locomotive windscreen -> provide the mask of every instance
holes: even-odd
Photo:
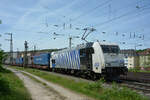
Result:
[[[103,52],[104,53],[119,53],[119,47],[115,45],[101,45]]]

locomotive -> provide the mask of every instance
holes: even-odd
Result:
[[[124,60],[120,53],[119,52],[120,50],[118,45],[117,44],[102,42],[89,42],[89,43],[78,45],[76,47],[52,52],[50,53],[37,55],[29,58],[32,58],[32,66],[29,67],[31,67],[44,69],[48,69],[50,71],[58,72],[75,75],[77,76],[81,76],[92,79],[94,80],[99,79],[102,77],[113,79],[117,78],[121,75],[122,75],[126,74],[128,70],[126,66],[124,66]],[[16,60],[16,64],[17,66],[18,62],[17,58]],[[24,62],[22,61],[18,63],[22,63]]]

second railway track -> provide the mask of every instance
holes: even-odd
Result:
[[[150,99],[150,84],[149,83],[145,83],[132,81],[122,81],[121,86],[125,86],[134,90],[141,94],[142,94],[149,97]]]

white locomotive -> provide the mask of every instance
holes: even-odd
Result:
[[[126,74],[127,70],[127,69],[124,65],[124,61],[122,57],[119,53],[120,50],[118,45],[110,43],[91,42],[86,44],[78,45],[77,47],[69,49],[65,49],[60,51],[54,52],[51,53],[50,65],[50,69],[51,69],[54,71],[62,72],[65,73],[78,75],[88,77],[94,79],[98,79],[102,76],[112,78],[116,78],[122,74]]]

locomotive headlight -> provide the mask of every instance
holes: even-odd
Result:
[[[106,63],[105,65],[106,67],[110,67],[112,65],[110,63]]]
[[[124,63],[120,63],[120,66],[124,66]]]

